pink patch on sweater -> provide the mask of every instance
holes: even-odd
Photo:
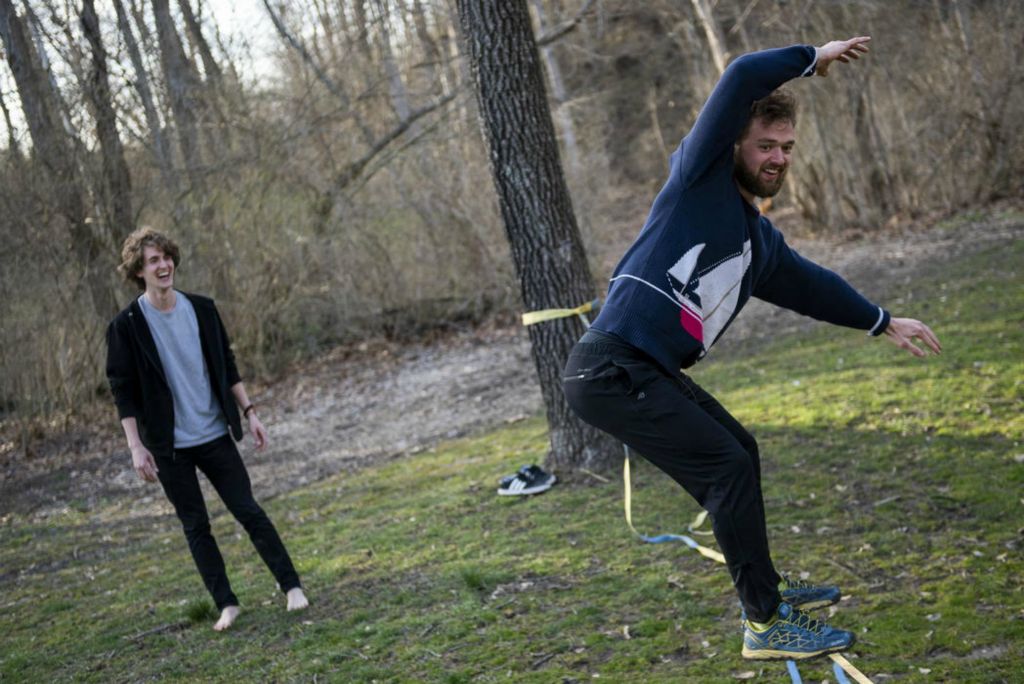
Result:
[[[680,322],[685,331],[698,341],[703,343],[703,327],[702,320],[692,312],[683,307],[680,316]]]

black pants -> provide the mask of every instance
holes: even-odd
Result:
[[[284,592],[301,585],[291,560],[274,526],[253,497],[250,479],[232,438],[226,435],[205,444],[175,450],[171,456],[156,456],[159,479],[182,524],[189,548],[205,585],[220,610],[227,606],[238,605],[238,600],[230,586],[222,556],[211,532],[208,514],[196,473],[197,467],[208,478],[231,513],[242,525],[252,542]]]
[[[714,534],[724,554],[733,582],[749,618],[766,622],[774,614],[781,599],[778,588],[779,578],[770,558],[760,477],[760,461],[756,441],[715,399],[684,374],[672,376],[641,351],[612,336],[589,330],[570,353],[563,377],[564,392],[570,406],[586,422],[614,436],[673,478],[708,511],[713,521]]]

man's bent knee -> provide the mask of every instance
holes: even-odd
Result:
[[[253,501],[231,507],[231,512],[238,522],[247,530],[269,522],[269,518],[254,499]]]
[[[210,535],[211,529],[208,517],[203,519],[187,520],[182,520],[183,529],[186,537],[190,542]]]

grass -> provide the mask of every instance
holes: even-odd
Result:
[[[195,599],[186,604],[184,611],[185,615],[190,623],[197,624],[202,624],[214,621],[219,617],[219,613],[213,603],[209,599],[203,598],[201,599]]]
[[[8,514],[0,526],[0,681],[137,681],[142,680],[408,682],[679,682],[786,681],[784,666],[742,661],[735,599],[723,568],[678,545],[642,545],[624,527],[620,482],[562,484],[543,496],[520,499],[494,496],[498,476],[545,456],[546,426],[537,418],[349,475],[338,476],[265,502],[292,553],[313,603],[304,613],[291,614],[239,527],[217,502],[214,524],[244,613],[226,635],[211,631],[212,612],[175,520],[74,509],[43,519]],[[920,362],[882,341],[824,327],[809,335],[779,339],[741,357],[708,362],[694,374],[758,436],[765,464],[766,502],[776,563],[785,570],[839,582],[847,595],[831,622],[859,633],[853,662],[875,681],[1012,682],[1024,671],[1024,471],[1024,277],[1024,242],[967,259],[915,284],[893,308],[931,323],[946,347],[943,356]],[[698,508],[671,482],[643,462],[634,465],[634,520],[646,532],[682,531]],[[807,682],[829,678],[829,661],[819,660],[800,666]]]

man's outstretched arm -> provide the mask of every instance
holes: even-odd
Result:
[[[874,336],[884,334],[892,343],[918,357],[925,357],[928,350],[937,355],[941,353],[941,344],[935,334],[927,325],[916,319],[890,317],[888,313],[869,301],[839,275],[804,258],[786,245],[782,235],[772,227],[768,235],[774,239],[768,243],[774,246],[775,269],[763,280],[755,285],[754,296],[769,302],[828,323],[867,330]],[[925,348],[914,343],[918,339]]]
[[[752,104],[792,79],[812,73],[816,49],[809,45],[795,45],[790,47],[770,49],[741,55],[727,67],[673,158],[683,186],[689,186],[726,157],[731,159],[734,144],[748,123]]]
[[[863,36],[841,41],[831,41],[819,47],[799,45],[744,54],[732,62],[725,70],[679,150],[678,165],[683,186],[691,184],[725,154],[731,155],[734,144],[749,121],[751,105],[792,79],[815,74],[826,76],[829,68],[835,61],[847,63],[867,52],[870,37]]]

